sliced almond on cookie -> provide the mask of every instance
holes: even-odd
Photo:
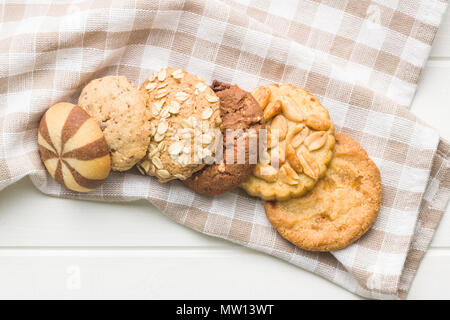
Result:
[[[276,130],[272,131],[271,129],[271,131],[267,133],[267,147],[269,148],[273,148],[277,146],[279,142],[278,135],[279,137],[278,131]]]
[[[278,177],[278,171],[270,165],[266,164],[262,164],[258,163],[255,167],[253,171],[253,174],[257,177],[266,181],[267,182],[272,183],[276,181]]]
[[[286,146],[284,141],[282,141],[274,148],[270,149],[270,158],[271,164],[275,164],[276,163],[280,165],[284,163],[286,161],[286,157],[285,152]]]
[[[328,137],[326,132],[324,131],[319,131],[313,133],[307,137],[305,138],[304,143],[310,152],[311,151],[318,150],[324,146],[326,142]]]
[[[301,122],[305,120],[305,117],[303,112],[295,103],[284,101],[282,101],[282,112],[285,117],[289,120],[296,122]]]
[[[252,93],[252,94],[260,106],[263,110],[265,109],[270,99],[271,94],[271,90],[268,88],[263,86],[258,88]]]
[[[282,104],[280,100],[276,100],[274,103],[268,106],[264,110],[264,117],[265,121],[267,121],[274,117],[276,115],[280,113],[282,108]]]
[[[298,175],[292,167],[287,163],[280,168],[279,176],[281,181],[289,185],[297,185],[299,182],[299,177]]]
[[[294,147],[293,146],[289,144],[286,148],[286,157],[289,163],[292,167],[293,169],[299,173],[300,173],[303,171],[303,167],[301,162],[295,151]]]
[[[331,122],[330,120],[323,118],[318,115],[314,114],[311,114],[306,117],[305,122],[308,127],[314,130],[319,131],[326,131],[330,128]]]
[[[303,168],[304,173],[310,177],[314,179],[318,179],[320,171],[320,169],[316,161],[308,151],[303,147],[302,148],[297,154]]]
[[[287,144],[291,144],[294,148],[297,148],[304,140],[309,134],[310,130],[302,124],[298,124],[290,130],[288,132],[286,138],[286,142]]]
[[[277,130],[278,132],[279,139],[280,141],[285,139],[287,132],[288,128],[288,124],[286,118],[282,115],[278,114],[280,115],[275,116],[272,121],[270,125],[271,132],[272,131]]]

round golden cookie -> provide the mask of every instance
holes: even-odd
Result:
[[[264,200],[286,200],[300,196],[310,190],[325,173],[328,165],[331,160],[335,143],[334,132],[334,126],[326,109],[322,106],[317,98],[308,92],[290,85],[279,85],[273,84],[256,89],[253,94],[263,109],[266,123],[267,141],[267,151],[254,169],[252,174],[242,185],[249,195],[260,197]]]
[[[105,138],[97,122],[87,114],[84,110],[79,107],[69,103],[62,102],[56,104],[48,109],[41,119],[38,131],[38,144],[41,158],[47,170],[54,179],[71,190],[82,192],[89,192],[100,186],[107,177],[110,171],[110,157]]]
[[[317,251],[328,251],[341,249],[352,243],[362,236],[370,227],[377,217],[380,206],[382,192],[380,174],[378,168],[368,156],[366,152],[356,141],[341,133],[336,133],[336,146],[335,155],[323,179],[318,182],[312,191],[302,197],[280,202],[264,201],[264,205],[268,219],[279,233],[286,239],[302,249]]]
[[[216,138],[220,131],[221,117],[220,119],[219,99],[210,87],[206,85],[204,80],[179,68],[165,68],[153,74],[142,84],[141,88],[148,96],[148,104],[154,117],[151,121],[151,139],[148,149],[146,158],[138,164],[138,168],[141,173],[157,177],[162,183],[175,179],[185,180],[206,165],[205,161],[210,161],[215,152]]]
[[[92,116],[99,124],[105,136],[111,156],[112,169],[116,171],[124,171],[129,169],[145,156],[150,139],[150,124],[151,114],[146,105],[146,96],[141,92],[123,76],[108,76],[93,80],[82,90],[78,104]]]

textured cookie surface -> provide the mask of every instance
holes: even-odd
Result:
[[[150,139],[150,122],[151,114],[146,105],[146,96],[141,92],[123,76],[107,76],[91,81],[82,91],[79,100],[79,106],[88,112],[99,124],[105,136],[111,156],[112,165],[112,169],[118,171],[124,171],[129,169],[145,156]]]
[[[54,179],[71,190],[82,192],[86,192],[91,191],[98,187],[106,178],[110,171],[110,157],[104,136],[97,122],[87,114],[84,110],[79,107],[69,103],[58,103],[47,110],[40,122],[38,133],[38,142],[41,158],[47,170]]]
[[[221,121],[219,106],[219,99],[210,87],[206,85],[204,80],[179,68],[165,68],[150,76],[141,86],[141,90],[148,95],[148,104],[154,117],[151,121],[151,138],[146,157],[139,163],[138,168],[141,173],[157,177],[162,183],[175,179],[187,179],[195,172],[203,168],[205,164],[215,153],[216,130],[219,130]]]
[[[341,249],[355,241],[365,233],[376,219],[380,207],[381,197],[381,187],[380,174],[378,169],[361,146],[351,138],[341,133],[336,133],[336,148],[335,155],[326,173],[325,177],[318,182],[312,191],[300,198],[280,202],[264,201],[264,205],[268,219],[277,230],[284,238],[303,249],[317,251],[328,251]]]
[[[223,140],[223,158],[221,162],[207,166],[193,175],[189,179],[182,181],[188,186],[198,193],[206,195],[218,195],[229,191],[234,188],[239,186],[249,175],[255,165],[250,163],[250,155],[249,144],[247,136],[250,132],[257,137],[259,131],[263,125],[263,113],[258,103],[251,94],[241,89],[237,86],[214,81],[212,87],[213,91],[216,93],[220,100],[220,109],[222,121],[221,130],[224,135]],[[238,163],[238,147],[242,147],[243,155],[242,163]],[[233,130],[233,132],[229,132],[232,136],[227,144],[226,130]],[[257,150],[253,150],[256,156]]]
[[[249,177],[241,186],[251,195],[259,197],[265,200],[285,200],[301,196],[313,187],[319,179],[323,176],[332,157],[335,143],[334,132],[334,126],[327,111],[320,103],[317,98],[306,91],[290,85],[269,85],[257,89],[252,93],[264,111],[264,118],[266,122],[267,140],[267,151]]]

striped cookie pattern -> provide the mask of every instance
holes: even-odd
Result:
[[[88,192],[93,190],[100,186],[107,177],[110,171],[111,165],[109,152],[104,135],[97,122],[92,118],[81,108],[73,104],[62,102],[54,105],[47,110],[40,122],[38,133],[38,142],[41,158],[47,170],[54,179],[71,190],[81,192]]]

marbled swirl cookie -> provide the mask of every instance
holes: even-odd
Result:
[[[57,181],[71,190],[82,192],[89,192],[100,186],[107,177],[110,171],[110,157],[105,138],[97,122],[92,118],[81,108],[72,104],[63,102],[54,105],[46,111],[40,122],[38,133],[38,142],[40,154],[43,162],[50,175]]]

